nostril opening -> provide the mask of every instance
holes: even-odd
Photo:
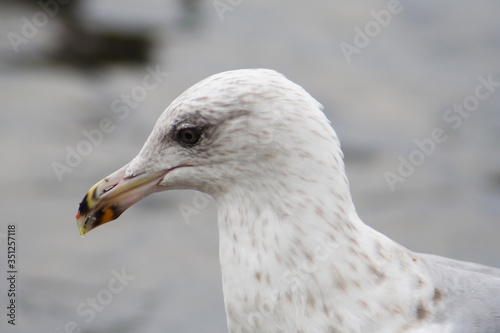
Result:
[[[103,188],[103,193],[106,193],[113,189],[115,187],[116,187],[117,184],[113,184],[115,185],[112,185],[104,189]]]

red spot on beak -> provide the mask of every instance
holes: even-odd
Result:
[[[77,221],[80,217],[80,213],[77,213],[75,217],[76,217]]]

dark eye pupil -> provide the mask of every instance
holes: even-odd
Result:
[[[183,129],[179,134],[179,139],[186,143],[192,144],[196,143],[199,139],[199,133],[194,129]]]

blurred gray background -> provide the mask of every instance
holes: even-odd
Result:
[[[135,205],[119,219],[80,238],[74,217],[80,201],[91,185],[131,160],[142,146],[159,115],[179,93],[206,76],[229,69],[263,67],[276,69],[308,90],[323,106],[342,142],[348,176],[359,215],[368,224],[411,249],[500,267],[500,87],[492,86],[488,98],[473,99],[482,78],[500,82],[500,3],[496,0],[401,1],[397,13],[384,17],[389,1],[264,1],[128,0],[4,1],[0,1],[0,149],[1,155],[0,236],[0,332],[226,332],[218,258],[217,217],[212,201],[206,206],[195,200],[195,192],[183,191],[156,194]],[[7,325],[6,241],[7,224],[17,223],[18,265],[17,326]],[[390,188],[384,175],[387,171],[397,174],[401,158],[411,158],[424,157],[424,161],[403,181]],[[428,140],[436,127],[442,129],[448,140],[436,144],[432,154],[417,153],[416,140]],[[93,132],[106,117],[114,128],[90,143],[84,133]],[[154,89],[145,89],[144,80],[154,69],[162,72]],[[461,115],[452,111],[453,106],[478,101],[471,112]],[[197,209],[188,222],[179,211],[183,204]],[[131,278],[120,285],[113,276],[123,270]],[[347,59],[340,45],[357,46],[357,50]],[[68,151],[79,151],[83,154],[67,163]],[[54,171],[54,166],[67,165],[64,173]],[[360,36],[367,28],[370,35]]]

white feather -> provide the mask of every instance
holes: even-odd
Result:
[[[220,261],[229,332],[500,332],[500,270],[412,252],[365,225],[356,214],[351,198],[338,139],[321,109],[321,105],[303,89],[275,71],[263,69],[251,69],[226,72],[212,76],[191,87],[171,104],[160,118],[147,142],[128,170],[128,174],[170,169],[179,165],[190,165],[170,171],[161,182],[165,189],[195,189],[209,193],[215,198],[218,207],[220,242]],[[192,147],[183,147],[174,140],[164,139],[177,124],[187,124],[206,128],[200,143]]]

